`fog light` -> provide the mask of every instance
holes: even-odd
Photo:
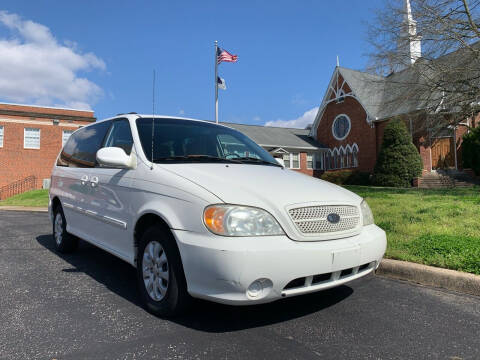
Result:
[[[263,286],[261,282],[262,281],[256,280],[248,287],[247,293],[249,297],[253,298],[257,298],[261,294],[263,290]]]
[[[271,280],[266,278],[260,278],[251,283],[247,289],[247,297],[251,299],[259,299],[264,297],[268,295],[271,290],[273,286],[273,284]]]

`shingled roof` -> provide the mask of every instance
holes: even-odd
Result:
[[[302,129],[264,126],[228,123],[221,123],[221,124],[237,130],[241,132],[256,142],[256,143],[265,148],[286,148],[310,150],[318,150],[325,147],[324,146],[309,136],[310,129]]]
[[[341,67],[337,67],[338,72],[342,76],[366,111],[371,120],[384,120],[399,115],[427,109],[431,111],[443,104],[448,103],[452,106],[462,100],[462,94],[454,90],[462,86],[462,78],[474,79],[480,78],[480,64],[478,64],[478,57],[472,55],[472,50],[480,50],[480,41],[467,48],[463,48],[431,60],[423,58],[418,59],[415,64],[401,71],[392,73],[386,77],[377,75]],[[446,94],[439,91],[432,91],[432,83],[436,83],[439,89],[444,89],[451,86],[452,90]],[[450,72],[442,71],[448,67]]]
[[[423,93],[426,89],[423,86],[420,73],[412,66],[400,72],[384,77],[354,70],[345,68],[338,68],[339,72],[345,80],[352,90],[356,97],[363,106],[371,119],[376,120],[382,120],[398,115],[410,113],[419,110],[438,106],[441,100],[441,94],[430,93],[427,98]]]

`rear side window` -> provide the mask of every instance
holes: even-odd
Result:
[[[96,152],[100,149],[106,134],[111,124],[111,121],[106,121],[77,130],[74,134],[71,135],[63,149],[57,164],[58,166],[81,167],[94,167],[96,162]]]

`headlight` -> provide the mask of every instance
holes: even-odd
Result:
[[[360,206],[363,218],[363,224],[364,226],[372,224],[374,224],[374,219],[373,214],[369,206],[365,200],[363,200]]]
[[[274,217],[264,210],[258,208],[230,205],[212,205],[205,208],[204,213],[204,222],[207,228],[212,232],[218,235],[229,236],[256,236],[283,235],[284,233],[282,229]]]

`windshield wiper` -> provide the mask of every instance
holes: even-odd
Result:
[[[238,157],[234,159],[243,163],[247,162],[248,163],[253,163],[269,165],[274,166],[281,167],[283,166],[278,163],[273,163],[262,159],[251,157]]]
[[[207,155],[187,155],[185,156],[173,156],[154,158],[153,162],[194,162],[219,162],[236,163],[240,163],[240,161],[218,157]]]

